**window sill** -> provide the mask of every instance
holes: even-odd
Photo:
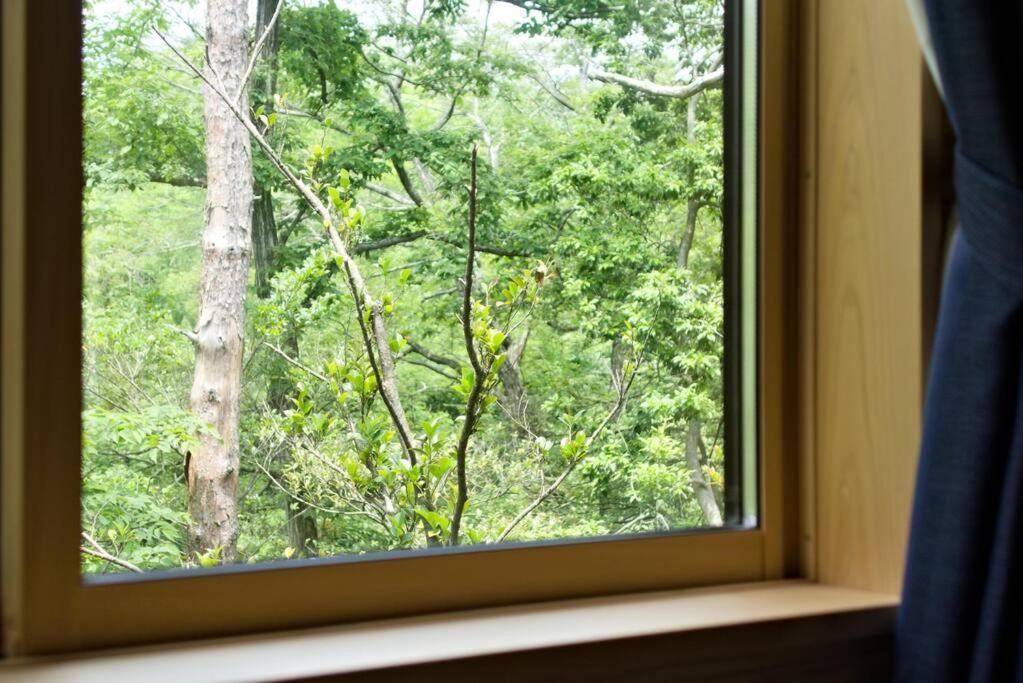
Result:
[[[585,678],[585,671],[608,673],[608,667],[628,658],[619,647],[646,650],[653,644],[659,654],[654,660],[642,655],[643,673],[674,664],[705,677],[723,666],[734,673],[743,662],[755,672],[769,665],[780,671],[785,652],[791,653],[791,663],[803,669],[824,654],[832,666],[843,667],[834,653],[856,653],[858,666],[887,660],[896,597],[798,581],[785,581],[579,600],[463,612],[241,638],[180,644],[71,657],[7,662],[0,666],[0,681],[14,683],[114,681],[211,681],[304,680],[375,671],[380,679],[399,679],[413,668],[423,674],[442,661],[448,676],[493,666],[552,676],[551,665],[574,667],[565,671]],[[688,640],[693,647],[678,648]]]

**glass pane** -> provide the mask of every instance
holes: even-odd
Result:
[[[720,0],[527,0],[516,2],[477,0],[195,1],[95,0],[86,9],[84,107],[87,186],[84,207],[82,568],[86,575],[417,549],[684,530],[741,521],[740,447],[756,441],[738,436],[742,387],[740,330],[725,319],[748,320],[750,296],[740,296],[744,252],[726,199],[742,155],[725,154],[728,110],[742,101],[732,65],[742,64]],[[748,316],[726,316],[725,300]]]

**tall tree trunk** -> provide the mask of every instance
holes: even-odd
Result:
[[[702,469],[701,452],[702,448],[701,423],[698,419],[689,419],[686,438],[686,460],[690,475],[691,484],[706,522],[710,526],[722,526],[722,517],[716,496]],[[688,201],[686,223],[680,243],[677,259],[678,269],[687,269],[695,234],[698,214],[701,205],[697,199],[693,198]],[[687,140],[690,145],[695,145],[696,141],[697,109],[699,93],[690,97],[687,104]]]
[[[257,296],[265,299],[270,293],[270,281],[275,270],[275,251],[279,245],[272,192],[272,188],[255,181],[253,187],[252,223],[253,239],[253,255],[255,268]],[[280,21],[277,20],[263,43],[261,58],[264,66],[256,71],[256,76],[253,80],[253,101],[262,105],[269,111],[273,109],[273,96],[276,89]],[[256,8],[255,41],[259,39],[266,30],[280,0],[258,0]]]
[[[687,268],[690,254],[694,239],[698,214],[701,204],[694,197],[687,202],[687,215],[685,228],[681,239],[677,257],[677,265],[679,269]],[[695,94],[688,100],[687,109],[687,140],[690,145],[696,144],[697,106],[699,99],[699,94]]]
[[[272,187],[255,181],[253,188],[252,224],[253,232],[253,256],[257,296],[263,299],[270,297],[272,279],[279,269],[276,252],[282,243],[276,224]],[[315,518],[311,509],[284,493],[282,504],[285,512],[288,543],[302,557],[315,556],[318,535]],[[280,18],[279,16],[264,40],[261,56],[262,68],[258,70],[253,96],[269,111],[273,108],[277,82]],[[271,361],[267,399],[270,409],[282,412],[291,407],[290,398],[294,388],[286,361],[275,356]],[[258,0],[256,8],[255,41],[263,35],[281,0]],[[281,344],[291,358],[299,358],[298,338],[294,330],[287,329]],[[273,460],[282,461],[290,455],[283,447]]]
[[[690,481],[698,502],[708,526],[716,527],[722,525],[722,517],[716,497],[710,484],[704,476],[700,454],[701,450],[701,422],[696,419],[689,419],[686,440],[686,454],[687,466],[690,471]]]
[[[253,255],[255,268],[257,296],[267,298],[270,292],[270,281],[275,270],[275,251],[279,244],[274,211],[272,188],[255,181],[253,187],[252,223],[253,239]],[[263,68],[257,70],[253,82],[253,101],[266,107],[269,112],[273,107],[273,98],[276,88],[280,20],[272,27],[265,40],[259,57],[263,60]],[[258,0],[256,8],[255,41],[262,36],[274,14],[280,0]]]
[[[252,252],[257,296],[262,299],[269,298],[271,291],[270,282],[276,270],[275,255],[279,242],[274,214],[274,205],[271,189],[254,182],[253,191],[252,216]]]
[[[197,322],[195,376],[190,398],[191,409],[199,419],[214,425],[220,438],[204,436],[187,464],[188,506],[191,519],[188,536],[189,554],[193,557],[218,549],[223,562],[235,561],[238,530],[236,498],[239,464],[239,429],[245,310],[251,242],[252,169],[249,134],[218,95],[207,87],[203,87],[207,185],[199,313]],[[240,90],[248,59],[247,0],[207,0],[207,47],[210,63],[230,94]]]
[[[690,199],[687,204],[687,213],[685,230],[681,239],[677,257],[677,267],[682,270],[687,268],[695,234],[698,214],[701,205],[696,199]]]
[[[277,251],[281,243],[277,229],[272,188],[255,180],[253,185],[252,222],[253,259],[257,297],[267,299],[271,293],[271,281],[278,270]],[[256,70],[252,95],[254,102],[261,104],[269,111],[274,107],[273,97],[276,86],[280,19],[277,20],[268,34],[261,51],[262,67]],[[282,411],[289,407],[289,396],[292,388],[285,360],[275,357],[272,361],[268,391],[268,404],[273,409]],[[256,8],[255,41],[262,36],[274,14],[280,0],[258,0]],[[291,358],[298,359],[298,343],[294,332],[289,329],[286,333],[282,345]]]

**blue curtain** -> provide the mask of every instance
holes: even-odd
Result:
[[[1023,681],[1023,465],[1023,96],[1023,3],[1019,0],[926,0],[927,13],[949,114],[957,139],[955,180],[962,227],[952,246],[932,359],[905,583],[897,637],[897,680],[929,683],[952,682]]]

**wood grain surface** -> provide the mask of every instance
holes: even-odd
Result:
[[[888,0],[824,1],[815,2],[818,56],[815,78],[817,124],[814,132],[815,184],[815,218],[810,223],[815,254],[812,277],[815,350],[814,414],[816,579],[832,584],[893,593],[900,590],[921,416],[922,354],[921,228],[922,218],[922,61],[905,4]]]

